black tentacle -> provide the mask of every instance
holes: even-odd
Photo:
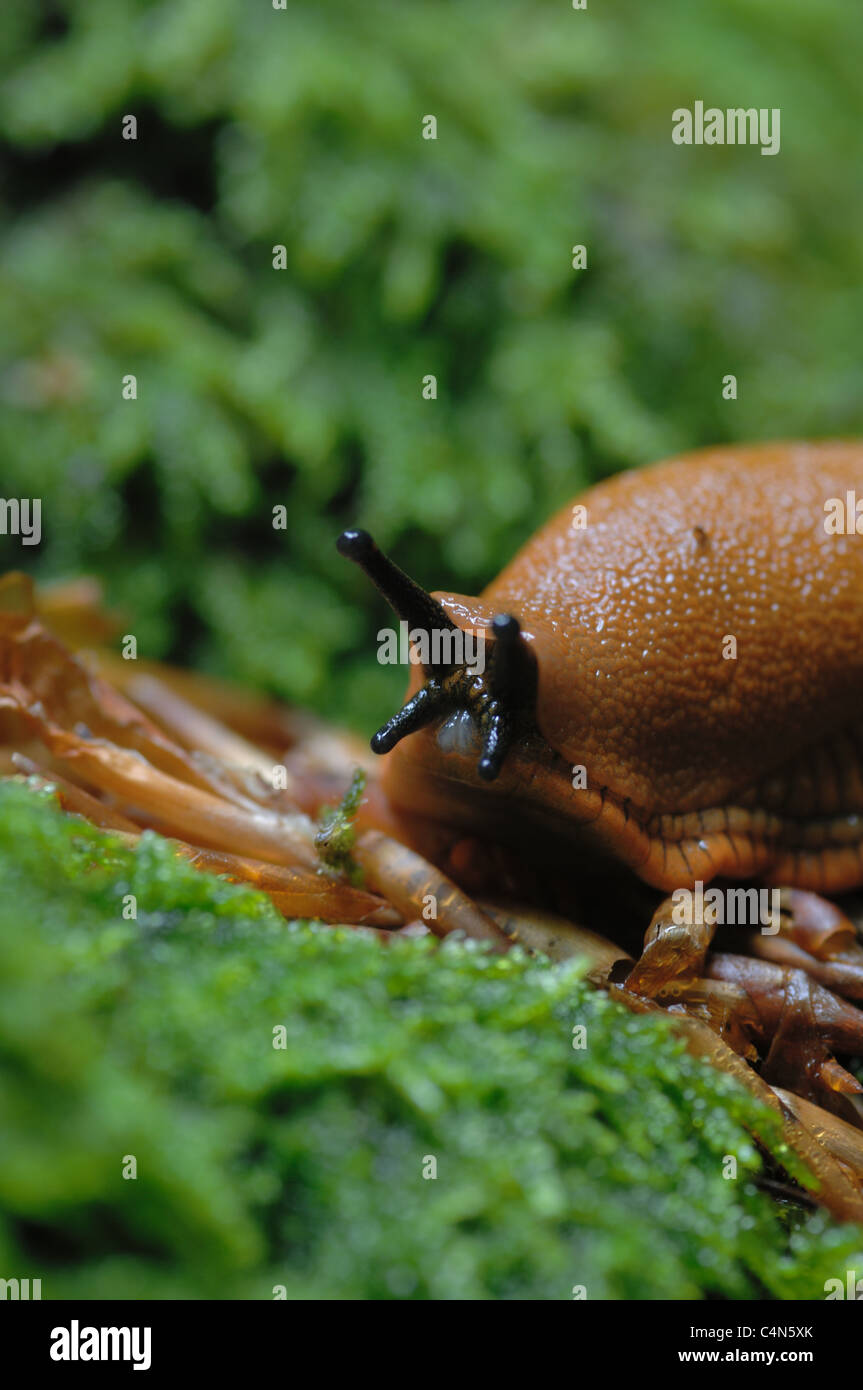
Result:
[[[337,548],[342,555],[356,563],[371,580],[399,617],[418,628],[425,629],[458,630],[441,605],[397,566],[378,547],[369,533],[363,530],[345,530],[337,539]]]
[[[449,702],[438,683],[429,681],[405,705],[401,710],[383,725],[371,739],[372,752],[382,754],[388,752],[404,737],[426,726],[446,711]]]

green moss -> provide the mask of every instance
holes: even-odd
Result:
[[[355,838],[354,822],[366,784],[366,775],[361,769],[355,769],[350,784],[338,808],[324,808],[321,814],[315,843],[322,861],[327,866],[346,875],[353,884],[358,885],[363,881],[362,869],[355,861],[352,854]]]
[[[134,854],[99,832],[59,814],[46,797],[6,783],[0,790],[0,1108],[0,1267],[43,1279],[43,1296],[269,1298],[278,1284],[292,1297],[570,1298],[573,1285],[586,1285],[590,1299],[731,1296],[820,1297],[825,1279],[845,1270],[860,1239],[818,1213],[789,1227],[771,1200],[753,1186],[760,1159],[742,1124],[752,1125],[776,1151],[774,1119],[728,1080],[685,1055],[662,1021],[635,1017],[584,986],[576,963],[557,968],[516,953],[502,960],[457,942],[439,948],[422,939],[383,947],[364,933],[284,923],[263,897],[192,871],[151,834]],[[737,1180],[721,1178],[724,1155],[738,1158]],[[572,1048],[573,1026],[587,1028],[587,1048]],[[137,1180],[120,1176],[127,1155],[137,1159]],[[137,921],[122,916],[130,893],[137,900]],[[436,1179],[422,1176],[430,1157],[437,1161]]]

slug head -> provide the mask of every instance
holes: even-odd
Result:
[[[370,739],[373,752],[388,753],[406,736],[436,722],[440,727],[437,741],[442,751],[463,751],[479,736],[480,752],[475,771],[484,782],[495,781],[516,739],[530,725],[535,700],[537,676],[536,660],[515,616],[504,612],[494,616],[487,631],[479,636],[480,650],[491,648],[486,661],[469,661],[463,656],[465,631],[454,622],[440,601],[417,585],[381,551],[366,531],[346,530],[337,540],[339,553],[357,563],[391,605],[397,616],[408,624],[414,641],[425,635],[429,659],[422,663],[425,681],[400,710]]]
[[[406,704],[371,738],[372,751],[388,755],[380,784],[410,844],[437,863],[465,839],[503,847],[508,882],[518,882],[522,865],[531,884],[541,864],[554,875],[578,856],[588,864],[604,852],[602,838],[593,833],[593,824],[602,809],[600,792],[574,789],[572,763],[550,739],[539,716],[542,708],[564,706],[562,716],[581,723],[586,708],[571,699],[570,687],[557,679],[559,639],[552,624],[533,617],[530,631],[523,631],[516,615],[498,609],[493,598],[427,593],[385,556],[365,531],[348,530],[338,538],[338,551],[361,567],[401,618],[411,640],[411,677]],[[481,661],[468,657],[468,634],[479,634]],[[448,865],[457,879],[464,867],[460,860]],[[509,584],[505,604],[518,591]]]

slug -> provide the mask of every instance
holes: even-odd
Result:
[[[395,809],[533,853],[611,859],[664,892],[716,877],[749,878],[827,893],[863,886],[863,536],[856,534],[855,487],[863,497],[863,443],[779,443],[703,450],[598,483],[552,518],[477,599],[447,592],[428,594],[397,568],[362,530],[343,532],[338,549],[361,566],[413,633],[482,634],[485,669],[449,654],[413,669],[406,705],[371,739],[374,751],[386,755],[383,788]],[[850,516],[841,530],[835,523],[847,501]]]

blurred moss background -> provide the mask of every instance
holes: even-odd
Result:
[[[8,146],[0,190],[0,452],[4,495],[43,496],[43,541],[37,555],[2,537],[2,561],[53,576],[96,571],[129,614],[143,650],[234,675],[368,729],[399,699],[404,673],[376,665],[373,640],[383,607],[332,545],[343,524],[363,523],[426,585],[476,593],[548,513],[596,476],[682,449],[724,440],[850,434],[863,430],[858,341],[863,314],[863,185],[859,177],[863,8],[845,0],[621,0],[575,13],[566,0],[328,0],[292,0],[283,12],[265,0],[59,0],[0,11],[0,133]],[[781,108],[782,152],[770,159],[752,147],[680,148],[670,141],[672,109],[694,103]],[[739,400],[722,401],[725,373],[738,375]],[[588,270],[572,270],[571,246],[588,246]],[[123,115],[137,115],[138,141],[121,139]],[[121,379],[136,374],[138,401],[121,400]],[[288,532],[272,530],[275,504],[288,507]],[[437,116],[438,140],[420,138],[424,115]],[[438,400],[422,399],[422,377],[437,375]],[[287,246],[287,270],[272,269],[275,244]]]

